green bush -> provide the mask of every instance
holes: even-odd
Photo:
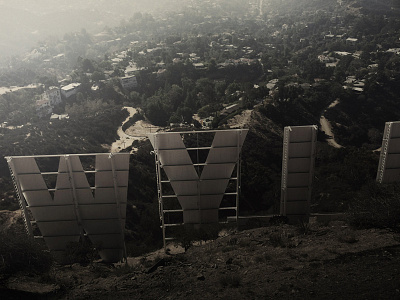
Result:
[[[388,228],[397,232],[400,232],[400,184],[380,184],[372,182],[362,189],[352,203],[349,212],[350,224],[358,228]]]
[[[43,246],[40,245],[34,240],[25,236],[18,235],[7,233],[2,233],[0,236],[0,276],[9,276],[19,272],[38,273],[44,273],[50,270],[53,263],[53,259],[49,252],[45,250]]]

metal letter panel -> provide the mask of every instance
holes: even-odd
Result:
[[[240,149],[236,148],[211,148],[207,158],[206,163],[210,164],[229,163],[236,163],[239,157],[239,153]]]
[[[222,199],[222,197],[224,193],[229,182],[229,179],[214,179],[212,180],[200,181],[200,194],[203,195],[220,195]]]
[[[121,229],[121,226],[118,219],[113,219],[115,220],[85,220],[83,221],[84,227],[86,232],[91,235],[94,234],[115,234],[120,233]]]
[[[400,138],[400,121],[396,121],[398,122],[389,122],[392,124],[391,133],[391,138]]]
[[[230,178],[235,167],[236,163],[230,163],[228,164],[227,164],[208,165],[207,168],[204,168],[201,175],[201,179],[215,179],[226,178]]]
[[[390,166],[390,169],[399,169],[400,167],[400,153],[396,154],[392,154],[388,153],[390,154],[387,158],[386,164],[388,165],[386,166]]]
[[[59,190],[56,189],[54,193],[54,198],[53,205],[73,205],[72,196],[73,198],[71,189],[67,189]],[[89,192],[90,194],[90,191],[86,191],[86,190],[83,192]]]
[[[173,149],[169,150],[159,150],[159,156],[161,164],[164,166],[164,165],[168,166],[170,165],[174,166],[181,165],[191,165],[192,161],[186,149],[179,149],[171,150]]]
[[[179,195],[180,196],[183,195],[187,196],[188,195],[198,195],[198,182],[197,180],[195,181],[172,181],[171,184],[176,195],[178,196],[178,199],[181,203]],[[181,205],[183,205],[182,202]]]
[[[40,206],[49,205],[49,203],[54,203],[53,199],[52,199],[50,194],[47,189],[45,190],[31,191],[27,191],[23,193],[24,196],[30,206]],[[29,203],[28,201],[29,198]]]
[[[68,173],[69,171],[68,163],[67,160],[69,160],[72,169],[71,170],[72,172],[79,171],[77,172],[82,172],[84,171],[80,161],[79,156],[69,155],[63,155],[65,156],[60,156],[59,167],[58,172],[61,173]]]
[[[200,212],[200,210],[184,210],[183,213],[183,220],[184,224],[201,224],[202,222]]]
[[[34,218],[36,220],[40,223],[40,222],[53,221],[68,221],[75,220],[76,222],[76,218],[73,205],[72,204],[68,206],[52,206],[34,207],[30,207],[30,211],[31,211]],[[40,226],[39,224],[39,228],[40,230]]]
[[[289,157],[290,159],[295,158],[306,158],[310,157],[310,154],[312,150],[313,145],[314,144],[310,142],[306,142],[294,143],[290,142],[289,153]]]
[[[232,173],[239,160],[239,155],[248,131],[247,129],[241,129],[239,130],[229,130],[202,132],[162,133],[157,133],[149,134],[150,141],[155,151],[156,164],[160,210],[160,215],[163,227],[164,244],[165,246],[165,225],[163,205],[164,200],[162,183],[166,182],[162,179],[161,169],[164,169],[166,175],[183,210],[183,222],[192,224],[215,223],[219,221],[218,215],[219,207],[229,182],[229,180],[237,180],[236,195],[238,196],[239,178],[232,178]],[[208,155],[204,164],[200,164],[202,167],[201,175],[198,174],[187,149],[183,140],[188,137],[185,135],[190,135],[190,138],[195,138],[191,142],[191,144],[195,143],[197,137],[197,147],[191,147],[189,151],[202,151],[210,147]],[[199,145],[199,138],[197,135],[214,134],[211,145]],[[236,214],[237,212],[238,198],[236,202]],[[239,175],[240,168],[238,166],[237,171]],[[202,137],[200,142],[205,143]]]
[[[317,126],[294,126],[292,127],[285,127],[284,132],[283,158],[282,165],[281,201],[281,214],[289,217],[289,220],[297,217],[301,218],[308,217],[309,213],[311,195],[311,191],[314,173],[315,152],[317,133]]]
[[[112,171],[112,166],[110,160],[110,154],[97,154],[96,159],[96,165],[95,167],[96,171]],[[115,169],[119,171],[128,171],[129,169],[129,155],[114,155],[114,161]]]
[[[218,209],[223,198],[219,195],[202,195],[200,196],[200,200],[199,202],[199,198],[196,194],[196,196],[182,196],[180,197],[182,201],[182,208],[185,210],[196,210],[200,208],[201,209],[210,209],[214,208]]]
[[[248,130],[244,130],[238,134],[237,132],[227,130],[229,131],[217,131],[214,138],[213,143],[213,147],[238,147],[236,146],[242,147],[248,132]]]
[[[212,209],[217,209],[219,208],[223,197],[220,196],[222,195],[202,195],[201,198],[200,205],[200,209],[205,209],[203,210]]]
[[[400,121],[396,122],[386,122],[385,127],[378,169],[377,176],[376,180],[381,183],[385,183],[400,182]]]
[[[104,261],[115,262],[122,259],[122,255],[126,256],[124,245],[124,232],[127,198],[129,167],[129,153],[117,154],[87,154],[96,160],[96,171],[89,171],[95,175],[95,186],[90,186],[86,175],[79,157],[84,155],[60,155],[46,156],[12,157],[6,159],[12,168],[17,191],[21,193],[28,204],[32,215],[47,245],[51,251],[63,251],[69,242],[78,242],[82,234],[86,232],[93,243],[102,245],[99,252]],[[35,157],[59,157],[59,162],[57,178],[54,187],[48,187],[45,182],[44,177],[49,175],[46,170],[39,170]],[[53,199],[48,189],[55,189]],[[30,221],[25,213],[26,223]]]
[[[287,200],[290,201],[299,201],[303,200],[307,201],[309,194],[309,188],[287,188]]]
[[[383,177],[383,181],[381,182],[388,183],[400,182],[400,170],[398,169],[386,169]]]
[[[101,172],[96,173],[95,184],[96,187],[113,187],[114,185],[113,171],[103,171]],[[128,185],[128,171],[116,171],[117,181],[117,186],[120,187],[127,187]]]
[[[25,174],[33,174],[35,173],[39,175],[40,171],[34,158],[32,157],[19,157],[13,161],[15,170],[18,175]]]
[[[163,168],[165,171],[170,181],[189,180],[198,180],[198,175],[193,165],[191,164],[192,165],[172,166],[164,166]]]
[[[82,218],[82,223],[86,220],[97,220],[110,219],[114,219],[118,220],[118,213],[116,204],[101,204],[97,205],[81,205],[79,209],[80,209],[80,213]],[[120,213],[125,216],[126,214],[126,202],[124,206],[123,204],[120,209]]]
[[[291,130],[290,137],[290,142],[293,143],[305,142],[309,142],[313,140],[313,125],[309,126],[290,126]]]
[[[75,219],[75,218],[71,221],[61,221],[61,220],[45,222],[37,222],[40,223],[40,231],[43,236],[77,236],[79,239],[79,231],[80,233],[79,227]]]
[[[287,185],[286,187],[289,188],[296,188],[307,187],[309,184],[309,174],[308,172],[306,173],[290,173],[288,174]]]
[[[388,152],[389,154],[394,153],[400,153],[400,138],[396,138],[391,140],[389,145]]]
[[[180,133],[157,133],[151,134],[151,132],[148,136],[154,148],[158,150],[171,149],[186,149],[186,148],[182,140]]]
[[[26,191],[39,190],[46,190],[48,189],[44,180],[40,173],[38,174],[28,174],[20,175],[19,178],[21,188],[22,192]]]
[[[311,159],[312,158],[291,158],[289,163],[288,166],[288,172],[291,173],[303,173],[308,172],[310,171]]]

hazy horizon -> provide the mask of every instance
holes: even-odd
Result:
[[[164,10],[168,3],[175,1],[173,0],[155,0],[151,1],[141,0],[116,0],[112,1],[102,0],[71,0],[67,2],[59,0],[0,0],[0,61],[9,56],[21,54],[27,51],[38,44],[39,41],[44,40],[52,36],[61,40],[66,33],[77,31],[84,29],[91,33],[102,31],[106,27],[113,27],[118,25],[122,20],[131,18],[135,12],[151,12],[162,8]]]

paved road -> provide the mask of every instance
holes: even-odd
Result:
[[[130,107],[122,107],[129,112],[129,116],[123,121],[121,125],[118,129],[117,132],[119,139],[114,142],[111,146],[110,152],[118,152],[131,146],[133,141],[146,139],[148,133],[157,131],[161,128],[150,124],[147,120],[138,120],[135,124],[131,126],[124,132],[122,128],[125,123],[128,122],[131,117],[137,113],[137,109]],[[136,148],[131,150],[137,150]]]
[[[129,113],[129,115],[124,121],[118,129],[117,132],[119,139],[114,142],[111,146],[111,151],[109,152],[118,152],[131,146],[134,140],[134,138],[129,136],[123,131],[122,127],[137,111],[135,108],[131,107],[123,107],[123,109],[126,109]]]
[[[329,137],[327,140],[328,144],[336,148],[342,148],[343,146],[337,143],[334,137],[334,134],[333,134],[331,125],[328,119],[327,120],[323,114],[320,118],[321,130],[325,132],[325,134],[329,136]],[[329,108],[335,107],[339,102],[338,100],[333,101],[328,107]],[[324,114],[326,111],[325,109]]]

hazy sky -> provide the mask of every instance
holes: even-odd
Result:
[[[22,53],[27,50],[36,45],[38,41],[50,35],[54,35],[61,38],[66,32],[78,31],[84,28],[89,32],[100,31],[106,26],[112,27],[118,25],[122,19],[129,19],[133,15],[135,11],[150,11],[164,6],[173,0],[67,0],[0,0],[0,58],[14,54]]]

